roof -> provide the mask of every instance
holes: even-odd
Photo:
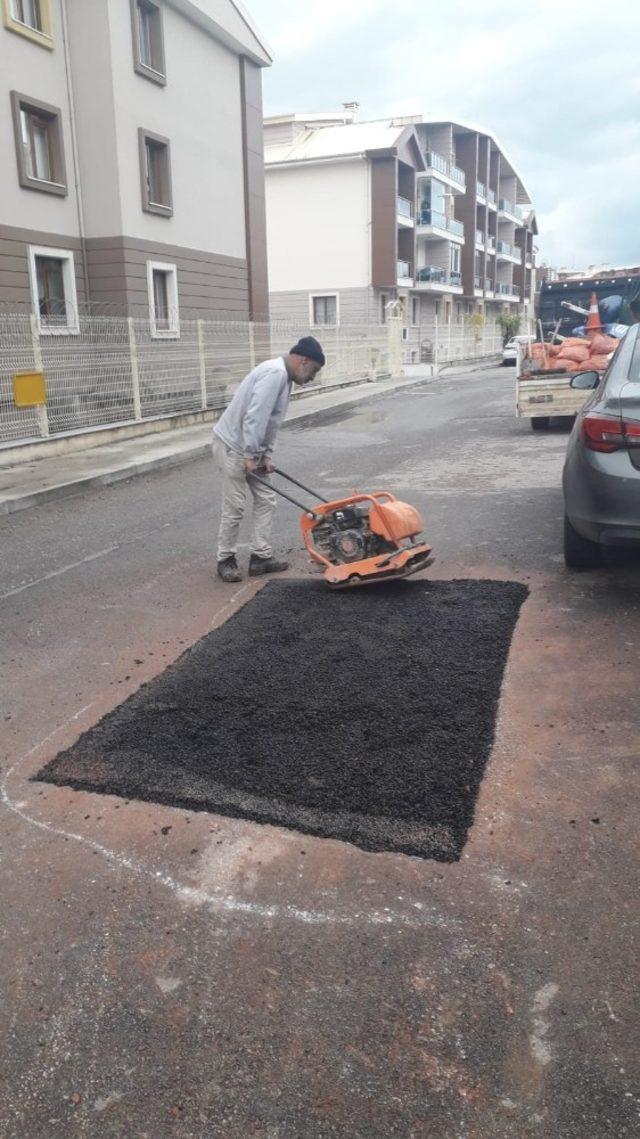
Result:
[[[272,59],[272,52],[244,6],[242,0],[167,0],[170,4],[203,30],[237,54],[246,56],[259,66],[270,66]]]
[[[451,125],[454,129],[470,133],[475,133],[483,135],[491,141],[504,159],[519,182],[522,192],[519,196],[520,203],[526,203],[531,202],[531,198],[522,179],[503,146],[497,139],[493,133],[485,128],[480,126],[447,120],[440,119],[438,120],[426,120],[423,125],[427,127]]]
[[[372,150],[383,150],[396,147],[406,134],[407,123],[398,124],[392,119],[369,122],[343,124],[331,126],[310,127],[288,142],[269,145],[267,136],[265,140],[265,162],[267,166],[283,163],[327,159],[337,157],[361,156]],[[310,124],[312,116],[295,115],[266,121],[295,121]],[[328,116],[316,116],[324,120]]]

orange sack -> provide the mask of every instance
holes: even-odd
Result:
[[[609,357],[606,355],[591,355],[589,358],[585,366],[585,370],[594,369],[600,371],[604,371],[607,367],[609,363]]]
[[[567,337],[562,342],[560,346],[562,348],[566,347],[581,346],[589,347],[591,342],[584,337]]]
[[[579,345],[568,345],[564,343],[557,357],[558,361],[570,360],[579,363],[586,361],[589,356],[589,348],[587,344]]]
[[[592,339],[590,343],[590,350],[592,355],[605,355],[615,350],[618,346],[619,340],[604,334],[596,334]]]
[[[557,356],[560,352],[562,345],[558,344],[548,344],[547,347],[548,354],[552,357]]]

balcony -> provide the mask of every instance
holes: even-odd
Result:
[[[484,249],[485,245],[485,236],[482,230],[476,230],[475,241],[477,246]]]
[[[425,160],[427,168],[426,175],[434,175],[450,184],[453,189],[460,193],[464,193],[466,186],[466,178],[465,174],[462,170],[442,156],[434,152],[430,151],[425,154]]]
[[[412,202],[408,199],[401,196],[397,196],[397,221],[399,226],[407,228],[413,228],[414,224],[414,207]]]
[[[499,260],[506,260],[517,264],[521,264],[521,250],[517,247],[510,244],[509,242],[498,240],[496,243],[496,255]]]
[[[434,211],[427,207],[422,206],[418,210],[416,220],[419,236],[439,238],[445,237],[464,243],[464,225],[455,218],[449,218],[444,214],[438,211]]]
[[[501,297],[505,297],[511,300],[520,300],[520,291],[518,287],[512,284],[497,282],[495,288],[495,294]]]
[[[496,193],[491,189],[487,189],[487,203],[491,208],[496,209]]]
[[[403,260],[397,260],[397,284],[401,287],[411,287],[413,284],[413,272],[411,263]]]
[[[493,295],[493,278],[486,278],[484,283],[485,291],[486,295]]]
[[[417,270],[416,288],[438,291],[450,291],[458,293],[462,293],[462,276],[460,272],[449,271],[439,266],[425,266]]]
[[[494,236],[488,234],[487,239],[487,244],[486,242],[487,251],[491,253],[495,253],[496,247],[496,240]]]
[[[474,276],[474,288],[477,290],[482,290],[482,280],[481,276]]]
[[[524,219],[524,212],[519,206],[515,205],[508,200],[501,198],[498,203],[498,207],[500,211],[520,224]]]
[[[482,183],[479,180],[476,185],[476,193],[477,197],[482,203],[486,204],[487,198],[487,187]]]

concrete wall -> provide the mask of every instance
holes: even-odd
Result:
[[[54,50],[49,50],[5,28],[0,19],[0,225],[77,237],[79,233],[78,210],[74,184],[70,122],[62,32],[60,0],[51,0]],[[60,108],[68,194],[63,197],[24,188],[19,185],[13,124],[9,94],[11,90]]]
[[[326,289],[326,293],[337,293],[339,300],[339,316],[340,324],[346,326],[366,325],[379,323],[380,304],[379,299],[381,291],[370,287],[362,288]],[[301,328],[310,329],[321,341],[322,337],[322,326],[315,328],[311,325],[310,312],[310,296],[312,292],[319,292],[323,290],[301,291],[290,291],[271,292],[270,297],[270,313],[273,320],[291,320],[299,323]]]
[[[266,167],[267,237],[270,288],[272,295],[284,291],[333,291],[337,289],[367,287],[370,278],[369,259],[369,239],[370,200],[367,162],[360,160],[282,169]]]

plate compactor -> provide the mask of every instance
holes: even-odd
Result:
[[[407,577],[430,565],[434,561],[431,548],[426,542],[416,540],[424,527],[421,516],[414,507],[398,500],[389,492],[354,493],[335,501],[328,501],[278,468],[273,471],[311,496],[318,502],[311,509],[255,473],[249,476],[265,484],[303,511],[300,522],[303,539],[311,558],[324,567],[324,579],[332,589],[341,589]]]

